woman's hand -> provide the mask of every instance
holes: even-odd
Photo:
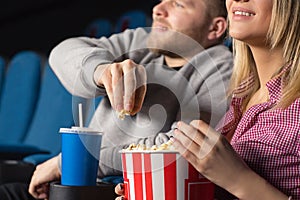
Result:
[[[105,65],[99,65],[94,73],[94,79],[97,85],[100,86],[105,87],[108,96],[112,106],[117,112],[126,111],[126,113],[133,115],[137,113],[141,109],[144,99],[146,91],[146,72],[144,67],[135,63],[131,60],[128,59],[121,62]]]
[[[123,183],[119,183],[115,188],[115,192],[117,195],[121,195],[114,200],[123,200],[124,198],[124,184]]]
[[[184,157],[205,177],[216,184],[230,191],[237,187],[240,182],[241,175],[250,170],[248,167],[240,157],[233,149],[225,137],[211,128],[204,122],[200,120],[194,120],[189,125],[183,122],[178,122],[178,128],[175,132],[174,145],[179,152]]]

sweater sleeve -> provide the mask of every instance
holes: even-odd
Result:
[[[161,132],[153,136],[148,137],[140,139],[139,139],[137,143],[140,144],[147,145],[145,146],[149,148],[152,147],[154,145],[158,146],[164,143],[168,142],[169,139],[174,136],[174,131],[177,127],[177,122],[174,122],[171,127],[171,129],[167,132]]]
[[[140,29],[136,31],[132,30],[127,30],[122,33],[115,34],[108,38],[102,37],[98,39],[85,37],[70,38],[65,40],[60,43],[50,52],[49,61],[51,67],[63,85],[71,94],[87,98],[92,98],[99,95],[103,95],[105,91],[103,88],[98,88],[93,79],[93,73],[98,65],[111,63],[118,60],[122,55],[139,48],[142,44],[138,42],[141,37],[146,37],[147,33]]]

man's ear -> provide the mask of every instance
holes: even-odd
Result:
[[[225,18],[221,17],[215,17],[212,21],[212,22],[209,29],[208,39],[211,40],[217,40],[226,32],[227,28],[227,20]]]

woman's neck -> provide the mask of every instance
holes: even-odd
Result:
[[[252,47],[254,46],[250,47],[255,61],[261,87],[265,87],[266,83],[270,80],[277,70],[278,71],[284,64],[282,48],[276,48],[272,50],[269,49],[271,48],[261,47]]]

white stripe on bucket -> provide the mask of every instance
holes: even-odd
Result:
[[[181,180],[184,179],[184,180],[188,178],[188,163],[181,159],[185,159],[179,154],[177,154],[176,157],[176,164],[177,180],[176,179],[177,185],[177,199],[179,200],[183,200],[185,197],[185,182]]]
[[[152,171],[153,169],[152,178],[153,197],[153,200],[164,200],[165,198],[164,189],[164,167],[163,154],[152,154],[151,157]],[[156,190],[156,188],[159,188],[159,190]]]
[[[133,181],[128,184],[129,186],[129,195],[131,199],[135,199],[135,195],[134,180],[134,175],[133,171],[134,173],[133,164],[133,159],[132,154],[126,154],[126,162],[127,174],[128,180],[132,180]]]

